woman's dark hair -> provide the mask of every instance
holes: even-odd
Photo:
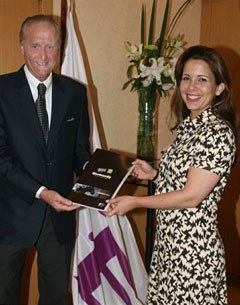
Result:
[[[235,120],[235,115],[234,110],[232,105],[231,82],[229,75],[228,70],[223,59],[219,53],[215,49],[200,45],[196,45],[189,48],[184,51],[180,56],[176,64],[175,71],[176,87],[173,94],[171,101],[171,116],[174,115],[176,119],[174,126],[170,129],[172,130],[176,129],[183,119],[185,119],[190,113],[183,100],[180,93],[180,89],[179,89],[184,67],[188,60],[201,60],[205,61],[208,65],[214,76],[216,84],[224,83],[225,87],[222,93],[214,98],[211,105],[213,113],[217,116],[222,118],[229,125],[237,138],[237,130]]]

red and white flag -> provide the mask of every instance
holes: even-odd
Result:
[[[73,257],[72,285],[73,305],[143,305],[145,301],[148,280],[148,276],[138,249],[132,229],[126,216],[120,216],[106,217],[103,213],[82,207],[77,214],[77,237]],[[75,31],[71,9],[70,0],[67,0],[66,37],[64,56],[61,73],[77,80],[87,85],[88,83],[81,51]],[[89,98],[89,108],[91,123],[92,144],[93,150],[101,147],[99,136],[91,100]]]

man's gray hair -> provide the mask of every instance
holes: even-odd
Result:
[[[30,16],[25,19],[22,24],[20,29],[19,36],[20,43],[22,43],[25,37],[26,31],[28,27],[32,24],[37,23],[42,23],[40,22],[47,23],[55,28],[55,29],[58,36],[58,42],[60,47],[62,40],[61,29],[59,25],[51,16],[45,15],[33,15],[35,16]]]

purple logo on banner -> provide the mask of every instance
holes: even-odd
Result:
[[[121,267],[123,273],[127,281],[132,288],[133,286],[133,281],[131,275],[129,271],[129,266],[128,261],[124,253],[121,249],[116,242],[108,226],[97,235],[94,240],[93,233],[89,233],[89,239],[93,241],[95,245],[95,249],[82,261],[78,265],[78,274],[77,276],[79,293],[81,297],[87,304],[96,305],[103,305],[93,296],[93,292],[101,285],[100,273],[102,273],[108,281],[113,290],[119,295],[126,305],[133,305],[127,292],[115,276],[108,267],[107,264],[109,260],[116,256]]]

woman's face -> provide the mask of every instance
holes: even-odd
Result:
[[[222,83],[216,85],[214,76],[208,65],[204,60],[199,60],[191,59],[186,62],[184,67],[182,77],[180,83],[180,91],[182,98],[190,112],[192,118],[194,118],[211,105],[212,101],[216,95],[220,95],[223,91],[226,86]]]

